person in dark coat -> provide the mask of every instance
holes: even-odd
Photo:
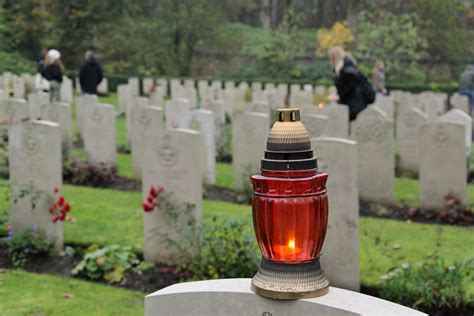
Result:
[[[87,51],[85,55],[85,59],[83,64],[81,65],[79,75],[81,89],[83,93],[92,94],[97,94],[97,87],[103,79],[103,75],[102,68],[96,58],[94,53],[91,51]]]
[[[61,60],[61,55],[59,51],[55,49],[50,49],[47,54],[42,68],[41,73],[42,77],[48,80],[50,87],[49,91],[50,93],[50,98],[51,102],[56,102],[60,101],[60,87],[63,78],[64,66]]]
[[[347,53],[340,47],[334,47],[330,49],[329,54],[331,64],[336,75],[335,82],[339,98],[338,103],[346,105],[349,107],[349,115],[350,121],[355,120],[358,114],[367,106],[360,83],[360,73],[352,56]]]

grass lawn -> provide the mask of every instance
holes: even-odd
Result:
[[[29,273],[19,270],[8,270],[0,273],[0,315],[7,315],[11,316],[18,315],[143,315],[144,309],[144,293],[122,289],[80,280],[62,278],[54,276]]]
[[[474,257],[474,248],[470,247],[474,242],[473,228],[468,228],[410,223],[384,219],[360,218],[360,250],[361,282],[366,285],[376,285],[381,282],[380,276],[392,268],[408,261],[414,264],[423,260],[434,251],[439,228],[442,227],[441,242],[439,253],[447,261],[467,259]],[[65,223],[65,243],[117,243],[132,246],[139,251],[143,249],[141,194],[137,192],[127,192],[65,185],[63,191],[66,198],[70,201],[73,209],[71,215],[77,220],[73,223]],[[204,220],[209,220],[213,214],[221,214],[229,218],[246,219],[251,227],[251,207],[247,205],[238,205],[220,201],[204,200],[203,205]],[[0,196],[8,191],[8,183],[3,180],[0,184]],[[8,205],[6,201],[0,201],[1,210],[7,209]],[[474,283],[469,291],[474,296]]]

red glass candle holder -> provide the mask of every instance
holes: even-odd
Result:
[[[280,299],[292,299],[314,297],[327,294],[329,284],[320,267],[319,259],[326,232],[328,220],[328,199],[325,186],[328,177],[328,173],[317,173],[317,159],[313,156],[309,135],[300,120],[298,109],[280,109],[278,113],[278,119],[270,132],[260,174],[251,176],[254,192],[252,202],[253,220],[255,233],[262,256],[262,263],[257,273],[252,280],[252,290],[262,296]]]

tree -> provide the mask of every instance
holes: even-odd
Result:
[[[355,44],[355,51],[356,55],[372,61],[376,59],[381,59],[385,61],[386,67],[386,71],[391,78],[395,78],[400,81],[411,80],[424,81],[424,72],[420,69],[418,61],[422,58],[427,56],[426,50],[428,45],[427,41],[421,34],[420,30],[417,26],[420,18],[414,13],[405,13],[397,15],[388,12],[368,11],[361,11],[358,17],[358,35]],[[372,64],[368,65],[363,65],[365,72],[370,71]]]

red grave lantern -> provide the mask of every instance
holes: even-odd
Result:
[[[252,290],[257,294],[267,297],[281,299],[294,299],[321,296],[328,292],[329,283],[321,270],[319,259],[326,232],[328,217],[328,201],[325,185],[328,175],[317,171],[317,161],[313,154],[309,135],[300,119],[299,109],[278,109],[277,119],[270,132],[264,157],[261,162],[261,174],[250,177],[254,190],[252,203],[254,228],[259,246],[262,253],[262,261],[258,271],[252,280]]]

